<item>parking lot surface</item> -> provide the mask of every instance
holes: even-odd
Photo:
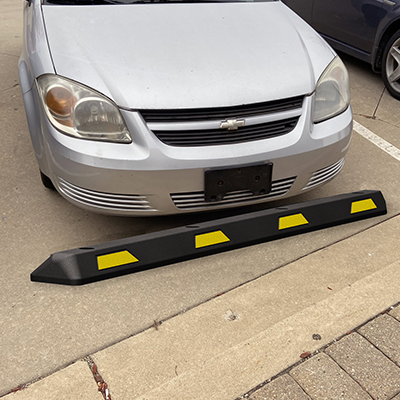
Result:
[[[0,395],[6,398],[41,399],[101,398],[97,383],[106,382],[112,399],[234,399],[246,395],[257,396],[256,387],[277,376],[301,386],[303,394],[313,399],[321,398],[311,390],[313,383],[303,376],[306,368],[313,369],[318,361],[335,374],[338,367],[346,369],[332,343],[348,332],[355,330],[346,340],[369,340],[364,323],[400,301],[399,245],[400,231],[400,104],[386,92],[380,76],[373,73],[368,65],[346,56],[342,57],[349,70],[355,123],[351,146],[344,169],[336,179],[318,190],[287,201],[293,203],[367,189],[381,190],[387,202],[388,215],[228,252],[78,287],[30,282],[30,273],[55,252],[190,224],[224,216],[282,205],[277,203],[247,209],[176,217],[122,218],[93,214],[77,208],[58,195],[42,186],[30,141],[18,79],[17,65],[22,45],[22,3],[11,0],[0,0],[0,153],[1,195],[0,266],[2,285],[0,309]],[[400,392],[396,387],[382,395],[363,382],[359,382],[369,397],[392,399]],[[301,355],[308,352],[312,356],[297,366]],[[385,314],[395,322],[399,315]],[[360,379],[350,374],[344,381]],[[279,375],[295,364],[290,373]],[[390,358],[386,350],[374,345]],[[390,368],[398,368],[394,359]]]

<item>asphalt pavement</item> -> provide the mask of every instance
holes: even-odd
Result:
[[[0,397],[7,399],[47,400],[111,398],[115,400],[224,399],[396,399],[400,398],[399,341],[400,307],[400,104],[386,92],[380,76],[373,73],[369,66],[347,56],[342,57],[349,70],[355,123],[352,141],[344,169],[337,178],[323,187],[287,202],[293,203],[367,189],[381,190],[387,202],[387,215],[176,264],[78,287],[31,282],[30,273],[54,252],[200,222],[245,211],[267,208],[272,205],[210,214],[149,218],[124,218],[96,215],[77,208],[42,186],[30,141],[18,79],[17,65],[22,46],[22,0],[0,0],[0,214],[0,273],[2,286],[0,308]]]

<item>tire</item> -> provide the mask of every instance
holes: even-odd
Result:
[[[400,31],[397,31],[390,39],[385,48],[383,56],[382,65],[382,77],[386,87],[390,94],[395,98],[400,100]]]
[[[56,190],[55,187],[52,182],[51,179],[40,171],[41,180],[44,186],[49,189],[54,190]]]

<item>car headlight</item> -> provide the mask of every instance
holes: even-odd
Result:
[[[124,143],[131,143],[131,137],[123,119],[117,107],[111,100],[89,88],[67,79],[54,75],[43,75],[37,79],[40,94],[46,114],[49,120],[54,127],[63,133],[77,138],[104,141]]]
[[[313,121],[317,123],[333,117],[341,113],[346,110],[350,103],[350,93],[348,73],[346,68],[340,58],[336,57],[325,70],[318,81],[315,93]]]

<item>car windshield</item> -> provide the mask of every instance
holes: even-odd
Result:
[[[44,0],[43,4],[73,5],[93,5],[116,4],[127,4],[162,3],[208,3],[231,2],[267,2],[280,1],[278,0]]]

